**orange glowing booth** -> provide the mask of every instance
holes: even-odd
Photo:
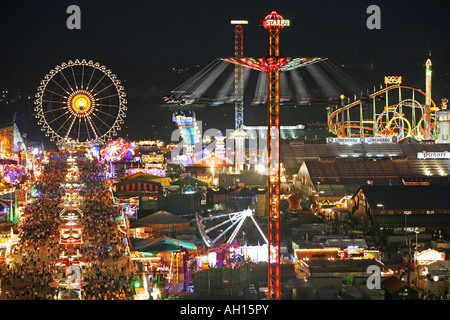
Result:
[[[340,259],[340,254],[339,254],[341,250],[338,248],[313,248],[311,249],[297,249],[295,250],[295,254],[297,258],[299,261],[306,260],[333,260]]]
[[[306,260],[334,260],[357,259],[373,259],[381,261],[380,251],[376,250],[369,250],[355,246],[348,246],[347,248],[343,249],[333,247],[325,248],[298,249],[295,249],[295,255],[299,261]]]
[[[432,249],[428,249],[420,252],[416,252],[414,255],[414,261],[419,275],[427,275],[428,271],[428,266],[433,263],[440,261],[444,261],[445,259],[445,254],[444,252],[440,252]]]
[[[18,234],[14,232],[12,226],[12,222],[7,222],[0,224],[0,262],[7,262],[13,259],[12,250],[13,246],[18,243]]]

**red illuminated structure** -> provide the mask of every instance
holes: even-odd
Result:
[[[280,236],[280,156],[279,152],[280,134],[280,72],[290,70],[323,60],[322,58],[300,58],[280,57],[280,40],[279,38],[280,30],[290,25],[290,21],[285,19],[274,10],[259,23],[268,31],[268,56],[264,58],[246,58],[242,57],[226,58],[223,60],[239,65],[266,72],[268,76],[268,154],[269,165],[268,170],[269,194],[269,206],[268,255],[269,259],[268,284],[268,296],[269,300],[280,300],[281,296]]]
[[[280,58],[279,45],[279,32],[284,27],[280,25],[274,26],[268,24],[269,20],[280,21],[286,21],[274,11],[261,22],[261,23],[268,32],[269,36],[267,65],[266,66],[268,74],[268,152],[269,166],[268,170],[269,186],[269,232],[268,236],[269,240],[268,270],[268,292],[270,300],[280,300],[281,296],[281,282],[280,251],[280,159],[279,152],[280,130],[280,75],[279,68],[285,65],[284,59]]]
[[[235,140],[235,172],[239,173],[243,166],[245,161],[245,140],[246,134],[243,129],[243,113],[244,109],[243,96],[243,70],[244,66],[235,63],[235,130],[233,133],[233,137]],[[242,58],[244,45],[243,36],[243,25],[249,22],[245,20],[232,20],[230,24],[236,25],[234,30],[235,36],[235,58]]]

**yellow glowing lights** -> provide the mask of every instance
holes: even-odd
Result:
[[[246,20],[231,20],[231,22],[230,23],[234,25],[244,24],[248,24],[248,21]]]
[[[90,98],[83,94],[79,94],[74,97],[72,101],[72,106],[73,110],[79,113],[85,113],[90,109],[91,105]]]
[[[70,95],[68,100],[69,108],[71,112],[78,116],[84,116],[92,112],[94,104],[93,102],[94,100],[92,96],[89,92],[82,90],[77,90]]]
[[[385,76],[384,79],[385,84],[398,85],[400,85],[402,82],[402,76]]]

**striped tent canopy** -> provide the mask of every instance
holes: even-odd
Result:
[[[163,190],[163,187],[161,183],[156,181],[144,179],[136,178],[138,179],[128,179],[120,182],[114,185],[114,189],[115,193],[120,194],[148,193],[153,193],[162,194]]]
[[[122,182],[126,181],[139,180],[147,180],[161,183],[163,187],[167,187],[170,186],[170,181],[171,179],[166,177],[162,177],[150,174],[143,172],[137,172],[118,178]]]

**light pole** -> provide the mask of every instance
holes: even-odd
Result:
[[[211,173],[212,177],[211,181],[211,185],[214,186],[214,180],[215,172],[214,165],[212,165],[210,169],[211,169]]]
[[[405,239],[406,245],[408,248],[408,260],[407,258],[408,263],[407,267],[408,273],[408,286],[410,283],[410,272],[411,254],[411,249],[410,242],[408,238],[407,231],[407,215],[410,213],[404,213],[405,219],[405,228],[404,226],[405,232]]]
[[[416,236],[416,240],[415,251],[417,251],[418,247],[418,234],[419,232],[416,227],[415,232]]]
[[[319,214],[321,210],[320,209],[320,181],[318,181],[317,184],[318,188],[317,189],[317,207]]]
[[[405,221],[405,228],[404,226],[405,233],[406,245],[408,246],[407,231],[407,215],[410,213],[404,213]]]
[[[416,235],[416,241],[414,257],[414,264],[416,280],[416,284],[417,286],[418,272],[416,259],[418,252],[418,234],[419,232],[416,227],[415,231]]]

